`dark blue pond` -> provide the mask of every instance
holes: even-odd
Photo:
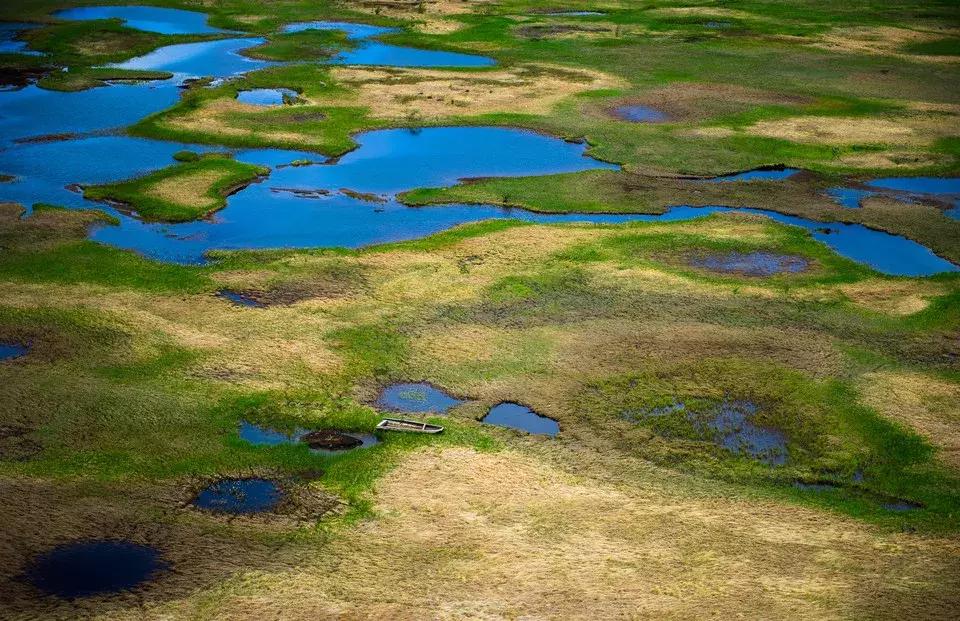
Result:
[[[748,171],[720,176],[707,180],[713,182],[727,182],[750,181],[760,180],[761,181],[777,181],[787,179],[800,172],[799,169],[779,167],[769,167],[767,168],[760,168]]]
[[[243,103],[261,106],[275,106],[284,104],[285,100],[291,100],[298,97],[298,93],[294,90],[282,88],[274,89],[253,89],[240,91],[237,95],[237,100]]]
[[[369,448],[380,443],[380,439],[376,435],[367,433],[350,432],[342,434],[348,436],[360,441],[359,445],[341,448],[323,448],[311,446],[310,449],[313,453],[324,455],[340,455],[352,450],[358,449]]]
[[[920,504],[905,500],[895,499],[882,503],[882,507],[888,511],[897,512],[904,512],[911,511],[923,508]]]
[[[555,436],[560,430],[559,424],[554,420],[538,414],[528,407],[513,402],[505,402],[494,406],[482,420],[483,423],[515,429],[534,434]]]
[[[768,276],[784,273],[800,273],[809,266],[809,262],[802,257],[757,251],[749,253],[733,252],[722,254],[714,254],[691,259],[691,265],[713,271],[751,276]]]
[[[56,11],[53,16],[65,21],[80,21],[110,19],[121,19],[127,27],[144,31],[165,34],[206,34],[227,32],[207,25],[207,15],[200,12],[144,6],[105,6],[103,7],[83,7]]]
[[[299,32],[307,30],[338,30],[347,33],[347,38],[357,43],[355,49],[344,51],[327,61],[332,64],[359,65],[377,65],[401,67],[473,67],[492,66],[496,62],[491,58],[470,54],[396,46],[378,42],[371,38],[399,31],[397,29],[345,22],[318,21],[289,24],[283,28],[283,32]]]
[[[451,396],[442,390],[427,383],[419,382],[417,383],[399,383],[390,385],[383,389],[376,401],[378,407],[387,410],[399,412],[424,413],[428,412],[440,414],[446,413],[450,409],[464,402]]]
[[[115,593],[132,589],[153,577],[167,566],[156,549],[122,540],[90,540],[63,545],[55,548],[35,559],[27,571],[26,576],[30,583],[46,593],[69,599]]]
[[[41,52],[30,50],[26,41],[19,40],[18,35],[27,30],[38,28],[39,24],[31,23],[9,22],[0,22],[0,54],[42,55]]]
[[[0,361],[14,359],[24,356],[30,351],[28,346],[16,343],[8,343],[0,342]]]
[[[667,121],[669,118],[665,113],[650,107],[639,105],[627,105],[614,108],[614,114],[621,119],[633,122],[637,122],[654,123]]]
[[[275,508],[282,499],[282,491],[276,483],[265,479],[253,478],[249,479],[224,479],[216,482],[201,491],[192,503],[199,508],[216,512],[232,514],[247,514],[267,512]]]
[[[820,492],[828,492],[841,490],[842,487],[833,483],[824,481],[814,482],[810,482],[796,481],[793,486],[803,491]]]

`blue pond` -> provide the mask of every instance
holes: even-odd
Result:
[[[24,356],[29,352],[29,347],[16,343],[8,343],[0,342],[0,361],[14,359]]]
[[[506,427],[523,431],[534,434],[555,436],[560,430],[559,424],[554,420],[538,414],[526,406],[510,402],[503,402],[490,409],[488,414],[482,419],[483,423]]]
[[[669,118],[665,113],[650,107],[639,105],[626,105],[615,108],[614,114],[621,119],[633,122],[637,122],[654,123],[667,121]]]
[[[429,413],[443,414],[452,408],[464,402],[451,396],[442,390],[424,382],[416,383],[399,383],[390,385],[383,389],[376,401],[377,407],[396,412]]]
[[[309,30],[338,30],[346,33],[348,39],[357,43],[355,48],[338,54],[328,61],[333,64],[356,65],[375,65],[401,67],[476,67],[491,66],[496,63],[492,58],[476,55],[453,52],[420,49],[390,45],[374,40],[373,37],[398,32],[398,29],[346,22],[316,21],[290,24],[283,28],[283,32],[299,32]]]
[[[780,167],[765,167],[747,171],[719,176],[708,180],[714,182],[727,182],[750,181],[760,180],[763,181],[778,181],[787,179],[800,172],[799,169]]]
[[[294,90],[282,88],[274,89],[253,89],[240,91],[237,96],[237,100],[243,103],[261,106],[273,106],[285,104],[285,100],[292,100],[298,98],[298,93]]]
[[[42,55],[41,52],[30,50],[26,41],[19,40],[18,35],[22,32],[33,29],[38,28],[40,24],[13,22],[0,22],[0,54],[9,54]]]
[[[279,504],[283,494],[276,482],[264,479],[253,478],[249,479],[224,479],[216,482],[201,491],[192,503],[199,508],[222,513],[237,514],[261,513],[272,510]]]
[[[911,511],[923,508],[920,504],[909,501],[896,499],[885,502],[881,506],[888,511],[897,512],[904,512]]]
[[[207,26],[207,15],[200,12],[144,6],[106,6],[102,7],[82,7],[57,11],[52,15],[64,21],[79,21],[113,19],[121,19],[127,27],[143,31],[174,35],[181,34],[207,34],[228,32]]]
[[[751,276],[769,276],[782,273],[800,273],[808,267],[809,262],[802,257],[758,251],[749,253],[733,252],[696,257],[690,261],[691,265],[713,271]]]
[[[240,54],[241,51],[266,42],[261,38],[233,38],[213,41],[178,44],[159,48],[145,55],[122,62],[108,65],[115,68],[134,70],[163,71],[172,73],[178,78],[211,76],[217,78],[222,78],[241,74],[276,65],[279,63],[251,58]]]
[[[59,546],[36,558],[28,569],[26,576],[29,582],[46,593],[69,599],[115,593],[132,589],[153,577],[168,566],[162,560],[157,550],[151,547],[121,540],[104,539],[84,541]]]
[[[839,485],[826,481],[812,482],[794,481],[794,487],[803,491],[822,492],[838,491],[842,489]]]

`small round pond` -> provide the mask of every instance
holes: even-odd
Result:
[[[504,402],[492,407],[481,422],[488,424],[505,427],[527,432],[533,434],[555,436],[560,432],[559,424],[553,419],[540,415],[528,407],[512,402]]]
[[[299,95],[295,90],[283,88],[277,88],[271,89],[263,88],[259,89],[242,90],[237,93],[237,100],[242,103],[259,106],[277,106],[285,104],[286,102],[296,100]]]
[[[398,383],[390,385],[383,389],[376,401],[378,407],[395,412],[430,413],[442,414],[465,401],[457,399],[440,389],[425,382],[416,383]]]
[[[155,548],[122,540],[103,539],[82,541],[59,546],[34,559],[26,574],[28,581],[40,590],[50,594],[69,599],[116,593],[134,588],[150,579],[167,566]]]
[[[809,263],[805,258],[794,255],[785,255],[761,251],[748,253],[732,252],[695,257],[689,261],[692,266],[716,272],[761,277],[770,276],[778,274],[793,274],[802,272],[809,267]]]
[[[281,501],[283,494],[277,483],[270,480],[258,478],[230,478],[216,481],[199,492],[192,504],[201,509],[221,513],[236,514],[250,514],[267,512],[273,510]]]

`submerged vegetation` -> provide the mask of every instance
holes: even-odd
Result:
[[[37,24],[0,42],[0,125],[4,130],[0,169],[0,516],[4,618],[484,617],[950,618],[960,601],[960,273],[927,268],[918,276],[895,276],[850,258],[869,237],[843,236],[845,222],[907,238],[931,250],[940,266],[960,266],[960,191],[948,180],[901,192],[899,177],[960,175],[956,5],[934,3],[622,2],[588,5],[507,2],[351,3],[156,0],[161,8],[209,11],[202,32],[163,34],[120,19],[68,21],[51,14],[78,1],[35,0],[0,5],[0,19]],[[567,138],[572,164],[555,174],[476,178],[438,172],[418,189],[397,173],[422,161],[382,135],[447,142],[443,157],[498,161],[521,157],[427,127],[508,125]],[[364,42],[339,30],[283,29],[319,19],[398,28],[374,35],[380,44],[493,58],[495,66],[332,65],[337,54],[362,50]],[[221,236],[201,265],[162,263],[99,241],[117,230],[190,244]],[[390,229],[410,225],[414,240],[349,247],[355,228]],[[231,237],[238,192],[254,192],[243,208],[255,209],[252,242]],[[387,415],[442,425],[441,435],[377,431]],[[111,170],[83,157],[123,160],[132,144],[155,159]],[[666,214],[677,218],[578,222],[574,214]],[[308,248],[314,228],[346,230],[335,248]],[[260,247],[284,218],[293,221],[288,248]],[[130,121],[87,122],[104,100]],[[237,94],[261,89],[280,94],[268,106]],[[496,219],[470,222],[469,210],[493,206]],[[190,46],[204,41],[225,47],[219,57]],[[684,212],[682,206],[746,208],[740,211]],[[760,167],[768,178],[721,177]],[[528,211],[570,219],[530,221]]]

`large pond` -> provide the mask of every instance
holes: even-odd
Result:
[[[478,55],[396,46],[380,42],[372,38],[383,35],[398,32],[399,29],[347,22],[315,21],[290,24],[283,28],[283,32],[300,32],[310,30],[335,30],[345,32],[348,40],[354,43],[354,48],[335,55],[329,62],[334,64],[357,65],[375,65],[401,67],[481,67],[495,65],[494,59]]]
[[[172,35],[221,33],[225,31],[208,26],[206,14],[191,11],[143,6],[111,6],[107,7],[84,7],[68,9],[55,12],[54,16],[65,21],[79,21],[113,19],[121,19],[126,27],[145,31]]]
[[[118,218],[120,225],[99,227],[91,234],[94,239],[165,261],[201,264],[207,251],[262,248],[355,247],[427,236],[460,224],[494,218],[510,218],[543,223],[584,222],[616,224],[633,221],[683,220],[734,209],[726,206],[694,207],[676,206],[661,215],[613,214],[541,214],[487,205],[451,205],[410,208],[396,201],[398,192],[419,187],[450,186],[463,177],[540,175],[617,167],[585,156],[585,146],[526,131],[489,127],[444,127],[371,131],[357,135],[358,148],[329,164],[318,154],[276,149],[240,150],[237,159],[274,168],[268,179],[231,196],[226,207],[210,219],[180,224],[150,224],[83,199],[75,184],[99,184],[135,177],[172,164],[172,154],[183,149],[205,152],[213,147],[135,138],[119,134],[124,127],[176,103],[180,81],[204,75],[222,79],[273,64],[245,57],[239,52],[264,41],[258,38],[230,38],[211,41],[168,46],[118,65],[127,68],[162,70],[176,74],[172,80],[139,84],[116,84],[77,93],[49,92],[33,86],[0,93],[0,173],[15,176],[13,182],[0,184],[0,200],[30,205],[41,202],[76,208],[100,207]],[[890,275],[926,275],[958,268],[915,242],[858,225],[823,223],[763,210],[752,210],[784,223],[801,226],[839,253]],[[371,38],[391,31],[382,27],[334,22],[310,22],[286,26],[285,30],[340,29],[360,45],[333,61],[365,64],[370,57],[382,54],[382,64],[409,66],[415,56],[423,66],[475,66],[489,63],[483,57],[382,45]],[[110,7],[112,15],[144,29],[174,29],[199,33],[207,22],[179,11],[145,14],[129,12],[139,7]],[[795,171],[789,169],[747,173],[769,179],[781,179]],[[311,160],[313,166],[277,167],[297,160]],[[91,8],[74,15],[102,15]],[[378,201],[365,200],[365,195],[378,195]],[[744,174],[720,180],[741,180]]]

